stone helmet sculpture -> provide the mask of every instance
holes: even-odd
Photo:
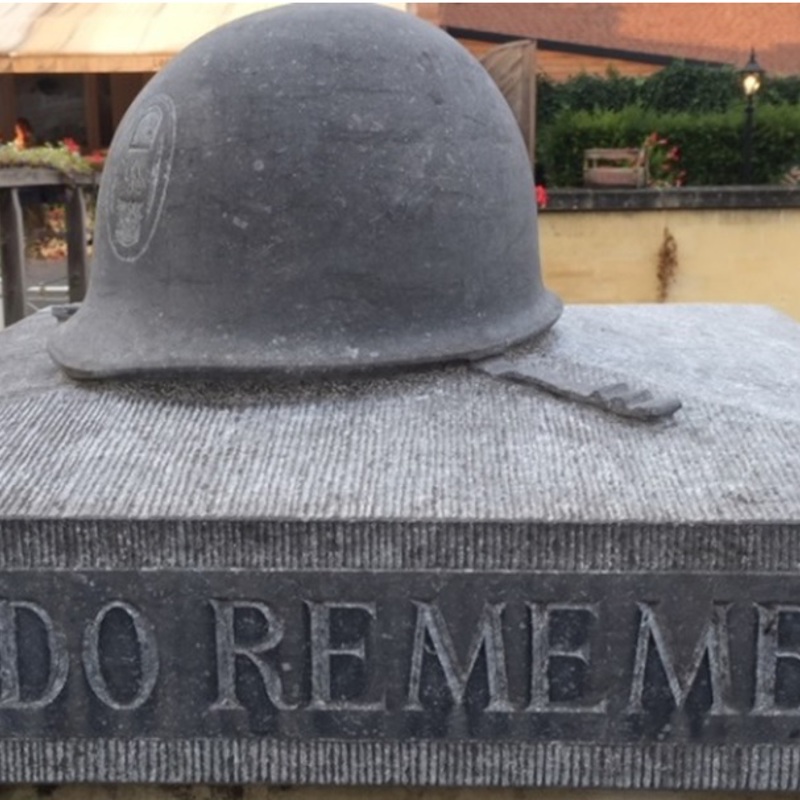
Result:
[[[539,265],[535,202],[528,155],[513,115],[489,75],[461,45],[431,25],[405,13],[377,6],[290,5],[249,16],[217,29],[184,50],[145,86],[118,128],[105,166],[97,210],[94,257],[88,296],[77,313],[57,328],[49,343],[51,355],[72,377],[83,378],[152,374],[252,372],[306,374],[479,358],[500,352],[549,328],[561,313],[560,301],[543,287]]]

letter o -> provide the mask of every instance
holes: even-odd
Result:
[[[158,652],[154,626],[133,605],[120,601],[112,601],[101,608],[92,622],[87,625],[83,638],[82,659],[86,678],[96,697],[106,705],[116,710],[130,710],[138,708],[148,700],[156,684],[159,670]],[[126,613],[132,621],[139,649],[141,676],[141,683],[134,698],[128,702],[122,703],[113,698],[100,668],[99,642],[100,629],[108,613],[114,610],[120,610]]]

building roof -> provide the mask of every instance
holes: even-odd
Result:
[[[283,4],[279,2],[205,3],[81,3],[0,3],[0,73],[154,71],[191,42],[221,25],[248,14]],[[405,3],[385,2],[381,3],[404,10]]]
[[[193,4],[161,3],[15,3],[0,5],[0,72],[73,72],[154,70],[190,42],[222,24],[243,15],[275,4],[223,3]]]
[[[440,3],[439,8],[440,25],[449,29],[463,29],[537,39],[543,47],[547,42],[585,46],[603,49],[744,66],[753,46],[761,64],[768,72],[780,74],[800,74],[800,3]]]
[[[422,3],[413,5],[434,14],[442,27],[537,39],[541,46],[581,46],[654,58],[682,58],[743,66],[753,46],[766,71],[781,74],[800,74],[800,3]],[[16,72],[152,70],[195,39],[219,25],[245,14],[282,3],[0,3],[0,72]],[[406,3],[385,3],[402,9]]]

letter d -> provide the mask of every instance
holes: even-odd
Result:
[[[55,626],[51,618],[44,609],[33,603],[24,601],[16,602],[0,600],[0,709],[12,709],[33,710],[43,708],[55,700],[64,687],[68,676],[69,666],[65,637]],[[17,609],[24,609],[35,615],[43,625],[47,636],[49,663],[49,675],[47,685],[39,697],[23,700],[20,695],[20,682],[17,646]]]

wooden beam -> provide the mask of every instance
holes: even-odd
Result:
[[[14,134],[14,124],[17,116],[16,107],[16,97],[14,83],[14,76],[10,74],[0,74],[0,139],[7,141],[12,141]]]
[[[83,192],[80,187],[71,187],[66,190],[66,231],[67,253],[68,288],[70,302],[81,302],[86,294],[87,282],[87,252],[86,213]]]
[[[8,326],[24,318],[26,310],[25,247],[22,211],[17,189],[2,189],[0,193],[0,254],[2,263],[3,302],[4,324]]]
[[[84,104],[85,120],[87,136],[87,144],[90,151],[96,150],[100,148],[99,97],[98,88],[98,74],[84,73]]]
[[[0,59],[0,73],[30,74],[47,73],[116,73],[157,72],[167,64],[174,57],[176,53],[120,54],[57,54],[17,55],[10,58]]]
[[[522,52],[522,83],[521,87],[522,95],[522,113],[520,121],[521,126],[528,150],[529,161],[533,164],[535,160],[536,138],[536,42],[531,42]]]
[[[57,186],[66,185],[95,186],[99,184],[100,174],[95,172],[76,174],[67,176],[55,169],[47,167],[7,167],[0,169],[0,190],[8,188],[22,188],[34,186]]]
[[[533,163],[535,154],[535,136],[536,82],[535,78],[536,60],[536,42],[529,40],[520,40],[493,48],[482,56],[480,60],[504,96],[518,123],[528,151],[529,160]]]
[[[115,131],[128,108],[146,83],[147,75],[137,74],[111,74],[110,79],[112,126]]]

